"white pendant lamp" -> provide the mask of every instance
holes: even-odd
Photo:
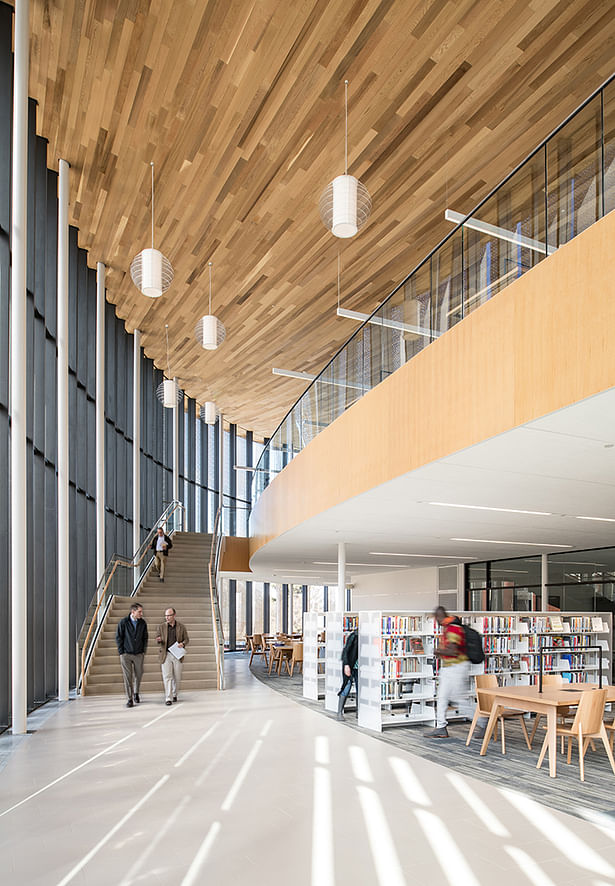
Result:
[[[348,79],[345,83],[345,173],[336,177],[333,181],[329,183],[322,193],[319,202],[319,211],[324,225],[336,236],[340,238],[349,238],[355,236],[368,219],[371,212],[371,199],[366,187],[355,177],[348,174]]]
[[[165,378],[158,386],[156,392],[157,398],[165,408],[174,408],[183,399],[183,391],[180,389],[176,379],[171,379]],[[169,361],[168,332],[168,324],[165,325],[166,339],[167,361],[167,368],[168,374],[170,374]]]
[[[212,268],[213,264],[210,260],[209,265],[209,314],[200,318],[195,328],[195,334],[198,342],[204,349],[211,350],[217,349],[220,344],[225,340],[226,335],[226,331],[224,326],[218,318],[212,314]]]
[[[202,421],[209,425],[214,425],[216,422],[217,413],[216,406],[215,402],[211,401],[207,401],[201,408],[200,413],[200,417]]]
[[[170,261],[158,250],[154,248],[154,163],[151,162],[151,185],[152,195],[151,199],[152,215],[151,224],[152,246],[141,251],[133,260],[130,267],[131,276],[133,281],[143,294],[151,298],[158,298],[168,289],[173,279],[174,273]]]

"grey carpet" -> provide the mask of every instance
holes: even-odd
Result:
[[[506,755],[501,755],[501,744],[492,742],[485,758],[479,755],[481,741],[474,738],[468,748],[465,744],[469,728],[469,723],[455,723],[449,726],[449,740],[424,739],[425,726],[392,727],[380,733],[370,732],[373,736],[391,745],[496,786],[517,789],[544,804],[576,816],[591,819],[592,813],[598,812],[615,822],[615,778],[603,747],[598,745],[595,754],[588,750],[586,757],[585,782],[580,782],[576,742],[574,747],[571,766],[566,765],[565,756],[558,754],[557,779],[550,779],[547,759],[540,770],[535,769],[544,732],[540,729],[535,738],[532,750],[528,750],[519,723],[511,722],[506,724]],[[256,678],[294,701],[318,711],[325,716],[335,716],[324,711],[324,701],[315,702],[302,698],[302,674],[275,676],[269,676],[263,664],[254,660],[251,670]],[[350,729],[359,729],[354,714],[348,714],[344,722]]]

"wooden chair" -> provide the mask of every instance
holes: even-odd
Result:
[[[562,687],[567,683],[560,674],[543,674],[543,688],[554,688],[558,689]],[[561,725],[565,725],[566,718],[570,715],[570,708],[566,706],[558,708],[558,721]],[[537,712],[530,738],[530,745],[532,744],[541,719],[544,715]],[[562,738],[561,752],[564,753],[564,739]]]
[[[607,693],[607,689],[596,689],[583,692],[574,720],[570,726],[558,725],[556,729],[556,734],[568,738],[567,764],[571,763],[572,739],[576,738],[579,745],[579,756],[580,778],[584,782],[584,757],[591,738],[600,738],[603,742],[613,772],[615,775],[615,761],[608,740],[603,719]],[[537,768],[541,767],[548,745],[548,733],[545,737],[538,761]]]
[[[294,672],[294,668],[296,664],[300,664],[302,672],[303,666],[303,642],[293,642],[293,648],[291,657],[286,659],[285,661],[288,674],[292,677]]]
[[[273,639],[268,640],[269,654],[269,659],[270,657],[268,672],[270,676],[273,669],[279,673],[279,668],[278,668],[281,646],[277,645],[280,641]]]
[[[493,674],[475,675],[477,698],[477,704],[466,743],[468,747],[479,717],[489,717],[493,706],[493,697],[482,693],[480,689],[498,689],[497,675]],[[505,710],[497,717],[501,732],[502,755],[506,753],[505,730],[505,720],[519,719],[528,748],[531,748],[530,740],[526,728],[523,711]],[[497,740],[497,725],[493,738]]]
[[[263,638],[261,634],[254,634],[250,639],[250,648],[251,654],[249,664],[250,667],[254,656],[263,655],[265,660],[265,666],[269,665],[268,664],[267,646],[263,643]]]

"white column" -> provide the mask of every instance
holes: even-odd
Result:
[[[541,554],[541,610],[545,612],[548,611],[548,590],[547,586],[548,582],[548,554]]]
[[[338,584],[335,590],[333,604],[331,598],[331,588],[329,595],[329,609],[338,612],[344,612],[346,607],[345,605],[346,577],[346,550],[344,542],[338,542]]]
[[[218,480],[219,492],[219,506],[221,510],[220,517],[221,533],[224,534],[224,517],[225,513],[224,508],[224,422],[222,413],[219,414],[218,438],[219,460]]]
[[[29,40],[29,0],[16,0],[14,16],[14,75],[13,98],[11,255],[10,372],[11,454],[10,480],[11,484],[11,602],[12,700],[11,714],[13,734],[25,734],[27,727],[27,584],[26,435],[26,296],[28,102]]]
[[[133,344],[133,553],[137,552],[141,544],[140,533],[140,457],[141,435],[141,412],[140,408],[141,398],[141,364],[140,355],[141,347],[140,343],[141,339],[140,330],[135,329]],[[137,576],[135,570],[135,581]]]
[[[60,701],[68,701],[69,693],[69,396],[68,375],[69,329],[68,312],[69,294],[68,290],[69,186],[69,165],[65,160],[59,159],[57,273],[57,499],[57,533],[58,555],[57,571],[58,617],[58,697]]]
[[[97,583],[99,583],[104,574],[106,564],[105,547],[105,367],[105,280],[106,268],[103,262],[97,262],[97,300],[96,323],[96,567]]]
[[[179,415],[180,409],[176,399],[175,405],[173,408],[173,499],[179,502]],[[177,378],[174,378],[175,384],[177,387]]]

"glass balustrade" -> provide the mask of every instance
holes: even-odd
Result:
[[[253,504],[276,475],[323,430],[365,394],[459,322],[615,207],[615,76],[581,106],[475,208],[455,207],[447,216],[456,226],[377,308],[328,363],[287,414],[263,451],[254,472],[252,496]]]

